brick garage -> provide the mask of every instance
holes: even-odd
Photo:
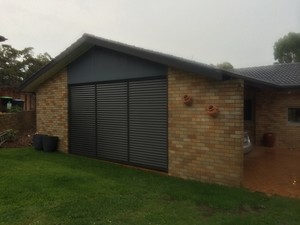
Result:
[[[134,47],[88,35],[84,35],[80,39],[51,62],[23,83],[22,87],[24,91],[36,92],[37,106],[37,128],[39,132],[58,136],[60,140],[59,150],[64,152],[80,154],[136,166],[155,168],[161,169],[173,176],[215,183],[239,186],[243,177],[243,141],[244,123],[243,119],[244,93],[244,85],[254,86],[263,82],[243,75],[237,71],[225,71],[206,65],[168,55]],[[220,112],[216,119],[206,114],[206,108],[210,105],[217,106]],[[192,106],[186,106],[183,102],[183,95],[190,95],[193,99]],[[115,101],[114,105],[108,104],[101,97],[105,95],[109,102]],[[106,120],[100,120],[104,112]],[[114,134],[122,135],[117,139]],[[134,154],[136,159],[130,161]],[[108,138],[103,139],[101,134]],[[143,86],[145,84],[153,86]],[[111,132],[111,136],[106,135]]]

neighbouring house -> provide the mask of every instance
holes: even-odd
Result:
[[[300,80],[297,78],[289,83],[276,82],[258,72],[255,76],[250,74],[253,69],[226,71],[204,64],[104,39],[85,33],[81,38],[24,82],[20,88],[25,92],[34,92],[36,96],[37,132],[56,136],[60,138],[59,147],[60,151],[131,165],[165,171],[168,175],[208,182],[239,186],[243,178],[243,136],[245,127],[250,129],[257,142],[265,132],[276,132],[279,145],[294,143],[293,147],[299,147],[300,124],[297,117],[300,109],[299,93]],[[279,128],[287,133],[280,137]]]
[[[16,106],[20,107],[23,111],[34,111],[35,109],[35,98],[34,94],[30,93],[25,93],[21,92],[16,88],[5,86],[1,86],[0,89],[0,112],[6,112],[7,110],[7,104],[8,102],[12,103],[12,106]]]

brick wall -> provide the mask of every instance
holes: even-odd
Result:
[[[3,130],[11,129],[19,131],[25,131],[31,129],[35,129],[36,123],[35,124],[36,119],[35,115],[36,115],[34,111],[22,111],[24,112],[12,113],[0,113],[0,132],[5,131]]]
[[[288,108],[300,108],[300,90],[269,90],[256,91],[256,136],[257,144],[260,144],[264,133],[269,132],[274,132],[276,136],[276,141],[275,146],[283,147],[296,148],[300,149],[300,124],[290,123],[288,121]]]
[[[223,81],[219,81],[208,79],[198,75],[188,73],[174,69],[169,69],[168,74],[168,78],[169,138],[169,174],[188,179],[192,179],[215,183],[239,186],[242,180],[243,160],[242,142],[243,138],[243,81],[239,80]],[[218,117],[214,118],[206,114],[206,108],[211,104],[216,105],[220,110]],[[184,105],[182,99],[185,94],[193,96],[193,106],[188,106]]]
[[[37,132],[44,134],[58,136],[59,138],[59,142],[58,151],[68,152],[68,98],[67,75],[67,71],[63,70],[56,75],[52,78],[41,85],[36,92],[36,103],[37,125]]]

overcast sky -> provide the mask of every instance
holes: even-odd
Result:
[[[273,45],[281,37],[290,32],[300,32],[300,0],[51,0],[0,0],[0,34],[9,39],[5,43],[19,49],[26,47],[33,47],[36,53],[48,52],[52,57],[56,56],[85,33],[89,33],[98,36],[133,45],[182,57],[209,64],[215,64],[227,61],[231,62],[235,68],[242,67],[265,65],[273,63]]]

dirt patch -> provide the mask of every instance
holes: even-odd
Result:
[[[26,131],[21,132],[17,132],[15,137],[13,141],[8,141],[1,145],[3,146],[0,147],[5,148],[12,148],[23,147],[27,147],[32,146],[32,142],[33,136],[35,133],[36,132],[35,129],[31,129]]]

